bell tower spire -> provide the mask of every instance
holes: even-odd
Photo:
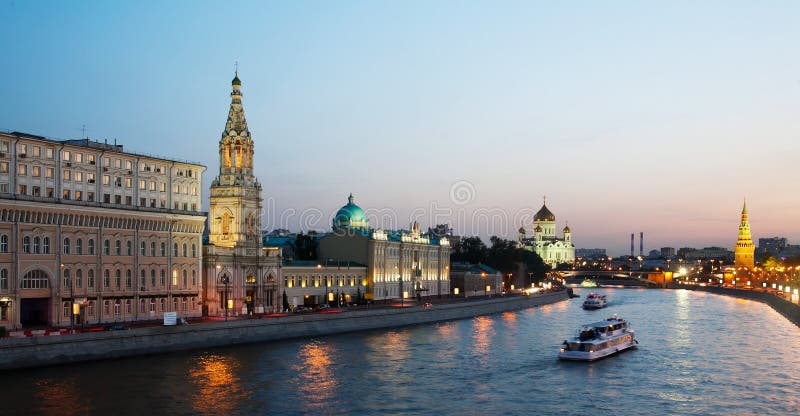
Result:
[[[261,211],[262,205],[261,186],[253,172],[254,145],[250,135],[242,104],[241,81],[238,76],[238,61],[235,65],[235,75],[231,83],[232,88],[230,108],[219,145],[219,153],[220,161],[219,174],[212,182],[210,191],[210,220],[209,243],[223,247],[252,246],[260,246]]]

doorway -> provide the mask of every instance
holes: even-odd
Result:
[[[20,308],[20,322],[22,326],[30,327],[33,326],[48,326],[49,306],[50,298],[28,298],[26,299],[21,299]]]

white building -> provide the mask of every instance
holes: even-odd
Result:
[[[525,232],[524,228],[520,229],[520,236],[519,240],[522,247],[528,250],[533,251],[541,257],[545,263],[554,268],[559,264],[566,263],[572,263],[575,259],[575,247],[572,241],[570,228],[566,226],[562,229],[563,235],[559,237],[556,231],[556,216],[543,204],[542,208],[534,215],[532,238],[525,238]]]

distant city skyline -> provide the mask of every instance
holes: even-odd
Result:
[[[255,146],[255,174],[263,185],[265,228],[329,230],[331,217],[352,192],[374,227],[405,228],[415,219],[425,228],[449,222],[458,234],[515,238],[521,221],[528,230],[544,195],[560,229],[569,223],[576,248],[606,248],[609,255],[628,254],[630,233],[645,232],[645,255],[651,249],[735,245],[743,197],[747,200],[753,239],[782,236],[794,244],[800,241],[799,195],[781,186],[800,180],[794,165],[799,143],[800,59],[791,39],[800,39],[800,2],[757,4],[742,1],[648,4],[516,2],[407,2],[395,4],[362,2],[220,3],[173,2],[169,3],[37,2],[1,1],[0,41],[7,64],[0,67],[0,128],[62,139],[81,138],[83,124],[90,139],[116,141],[128,150],[207,164],[203,179],[206,208],[209,184],[218,171],[218,142],[224,127],[234,63],[238,60],[245,110]]]

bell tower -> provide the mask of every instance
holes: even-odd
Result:
[[[736,244],[734,248],[735,263],[735,267],[745,267],[751,270],[754,268],[754,254],[755,248],[752,240],[747,209],[745,200],[741,215],[741,220]]]
[[[241,83],[237,70],[232,83],[231,102],[228,116],[219,145],[219,175],[213,180],[210,188],[209,231],[209,243],[224,247],[232,247],[245,245],[260,246],[261,214],[262,205],[261,185],[253,174],[253,161],[254,147],[247,124],[242,103]]]

